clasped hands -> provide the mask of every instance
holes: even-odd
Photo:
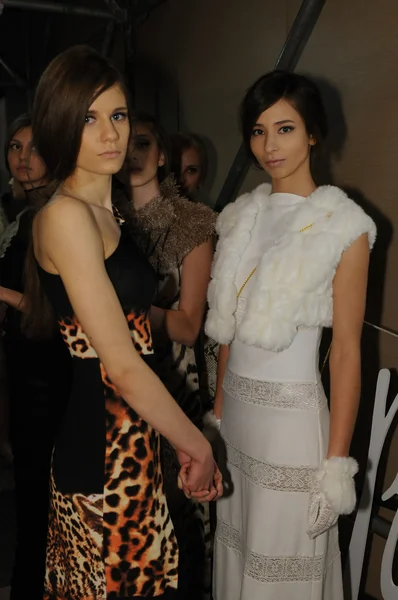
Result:
[[[180,466],[180,470],[178,476],[178,486],[184,493],[186,497],[191,498],[203,503],[213,501],[219,499],[223,494],[223,490],[222,475],[213,457],[205,459],[201,462],[196,461],[181,451],[177,450],[177,456]]]

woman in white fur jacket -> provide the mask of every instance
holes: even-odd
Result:
[[[263,184],[225,208],[217,220],[219,238],[208,296],[210,307],[206,327],[207,333],[221,344],[215,410],[227,448],[228,464],[234,487],[232,494],[219,502],[216,538],[214,598],[220,600],[339,600],[343,598],[337,524],[338,515],[351,513],[355,506],[354,476],[357,471],[356,461],[348,455],[360,396],[360,342],[366,299],[369,253],[377,234],[373,221],[341,190],[333,186],[316,187],[311,172],[311,156],[327,134],[326,117],[318,89],[303,76],[275,71],[260,78],[246,93],[241,108],[241,125],[244,142],[255,163],[270,175],[273,185]],[[318,371],[319,344],[322,327],[334,327],[330,358],[331,389],[330,414]]]

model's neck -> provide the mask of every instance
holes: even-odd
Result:
[[[292,173],[287,177],[280,179],[272,179],[272,192],[277,192],[288,193],[306,197],[313,193],[317,186],[316,185],[313,179],[310,168],[310,158],[308,153],[306,160]]]
[[[131,186],[131,197],[133,204],[134,208],[137,210],[148,204],[152,200],[160,194],[160,186],[159,182],[157,178],[156,178],[142,186]]]
[[[90,204],[97,205],[112,210],[112,199],[111,195],[112,189],[112,175],[100,175],[76,169],[73,175],[64,181],[60,187],[60,192],[74,196]]]
[[[289,178],[281,180],[272,180],[272,192],[276,193],[280,192],[294,194],[300,196],[307,197],[314,192],[317,186],[311,177],[308,181],[296,181],[292,178],[293,179]]]

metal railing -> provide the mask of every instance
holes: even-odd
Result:
[[[100,10],[83,6],[75,5],[59,2],[45,2],[38,0],[1,0],[2,9],[20,9],[24,10],[45,12],[51,14],[60,14],[72,16],[101,18],[108,21],[105,31],[101,50],[105,56],[109,56],[117,26],[124,25],[128,19],[128,11],[121,8],[116,0],[104,0],[109,10]],[[10,67],[1,57],[0,60],[0,66],[8,75],[11,81],[0,82],[0,87],[17,87],[26,90],[29,95],[30,91],[30,84]]]
[[[110,12],[105,10],[101,10],[59,2],[45,2],[37,0],[1,0],[5,8],[10,8],[44,12],[51,13],[57,13],[71,15],[87,16],[107,19],[119,21],[123,21],[125,17],[124,12],[118,6],[118,10]]]

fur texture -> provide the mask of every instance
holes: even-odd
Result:
[[[161,185],[161,194],[140,209],[132,210],[131,223],[136,240],[157,271],[164,273],[180,266],[183,260],[193,249],[206,241],[215,234],[216,213],[206,205],[190,201],[179,195],[179,191],[172,177],[168,177]]]
[[[208,427],[210,428],[217,429],[219,432],[221,425],[221,419],[217,418],[213,411],[209,411],[204,415],[203,419],[203,423],[204,427]]]
[[[271,189],[270,184],[262,184],[253,191],[238,198],[236,202],[227,206],[217,220],[216,229],[220,237],[212,269],[212,279],[208,291],[209,311],[206,324],[206,333],[221,344],[228,344],[236,337],[244,343],[273,351],[280,351],[290,346],[299,327],[331,326],[333,317],[333,279],[343,252],[363,233],[367,233],[371,249],[376,237],[375,223],[341,189],[331,186],[320,187],[290,216],[285,234],[276,239],[274,244],[262,257],[255,273],[253,289],[248,301],[246,313],[236,332],[235,312],[237,305],[237,291],[235,280],[240,260],[248,245],[259,212],[268,209]]]
[[[354,477],[358,471],[358,464],[354,458],[350,457],[331,457],[333,458],[323,460],[322,464],[316,475],[319,482],[319,486],[320,492],[324,494],[331,507],[334,512],[347,515],[352,513],[355,507],[356,501],[356,495]]]

